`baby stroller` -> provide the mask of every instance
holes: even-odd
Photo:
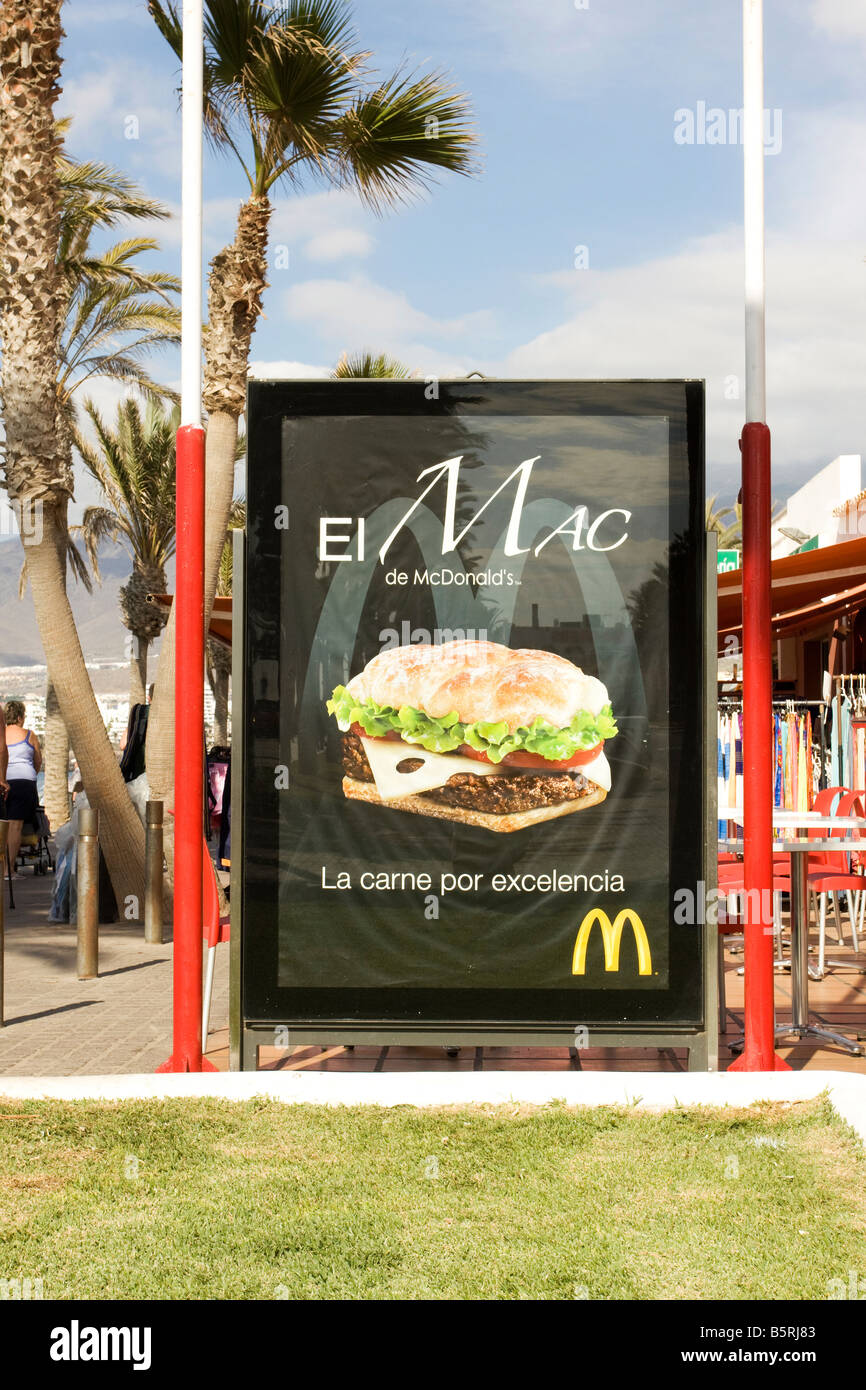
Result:
[[[15,866],[33,865],[35,875],[43,875],[54,867],[49,847],[50,824],[43,807],[39,805],[32,821],[23,821],[21,842]],[[7,848],[4,868],[6,873],[10,908],[14,909],[15,905],[12,874],[12,866]]]
[[[45,812],[44,807],[40,805],[37,809],[33,820],[23,822],[22,835],[17,861],[17,866],[33,865],[35,875],[45,875],[53,866],[49,846],[50,824]]]

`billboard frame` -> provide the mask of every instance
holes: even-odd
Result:
[[[244,674],[246,670],[246,533],[234,531],[234,584],[232,666],[240,677],[232,682],[233,720],[230,994],[230,1066],[232,1070],[258,1070],[260,1047],[330,1046],[493,1046],[568,1047],[576,1051],[574,1030],[566,1031],[559,1025],[524,1026],[484,1021],[478,1024],[420,1022],[416,1025],[399,1022],[362,1020],[282,1023],[245,1016],[243,1001],[244,951],[243,928],[243,892],[245,763],[247,754],[244,706]],[[627,1048],[687,1049],[689,1071],[718,1070],[718,929],[715,922],[702,924],[703,1026],[661,1024],[657,1029],[646,1024],[582,1025],[581,1045],[590,1048]],[[704,832],[701,857],[702,879],[707,891],[714,889],[717,881],[715,780],[716,776],[716,684],[717,536],[706,532],[703,604],[703,782],[701,796]]]

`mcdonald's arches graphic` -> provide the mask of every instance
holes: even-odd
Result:
[[[605,962],[605,971],[618,973],[622,935],[626,925],[631,925],[637,950],[639,975],[652,975],[652,957],[646,933],[641,917],[631,908],[620,909],[612,923],[607,913],[602,908],[593,908],[582,920],[576,937],[572,965],[572,975],[585,975],[587,948],[592,930],[597,922],[601,930]]]

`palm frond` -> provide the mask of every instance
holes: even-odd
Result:
[[[342,182],[355,187],[366,204],[379,213],[388,206],[411,198],[428,187],[434,170],[440,169],[468,176],[476,170],[477,137],[472,126],[468,98],[452,89],[439,72],[410,76],[399,71],[375,89],[360,96],[351,109],[338,120],[333,134]]]
[[[96,439],[95,444],[77,432],[74,441],[84,464],[105,495],[108,507],[87,509],[81,528],[91,556],[107,536],[126,541],[135,565],[144,570],[150,565],[161,569],[175,551],[175,488],[176,466],[175,440],[180,410],[151,402],[143,414],[137,402],[129,399],[118,406],[114,426],[108,426],[91,400],[85,401],[84,410]]]
[[[332,379],[369,379],[374,378],[411,379],[414,375],[412,371],[397,359],[385,353],[376,354],[366,351],[349,356],[345,351],[331,373]]]
[[[77,582],[81,584],[88,594],[92,594],[93,586],[90,571],[84,559],[69,533],[66,538],[66,555],[68,564]],[[98,573],[94,572],[98,580]]]
[[[85,509],[81,524],[70,528],[72,534],[81,536],[85,544],[90,565],[95,577],[101,582],[98,560],[100,546],[107,540],[116,543],[120,538],[122,530],[121,520],[116,513],[108,509],[91,506]]]
[[[109,165],[92,160],[78,161],[63,152],[56,160],[61,199],[61,215],[70,230],[85,222],[92,228],[97,226],[108,229],[125,220],[166,220],[171,214],[161,202],[144,194],[128,176]]]

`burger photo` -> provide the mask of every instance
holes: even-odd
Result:
[[[343,790],[346,798],[508,833],[600,804],[611,787],[610,769],[603,746],[618,733],[604,683],[553,652],[512,648],[486,641],[453,641],[436,645],[416,644],[385,649],[344,686],[338,686],[326,704],[343,734]]]

